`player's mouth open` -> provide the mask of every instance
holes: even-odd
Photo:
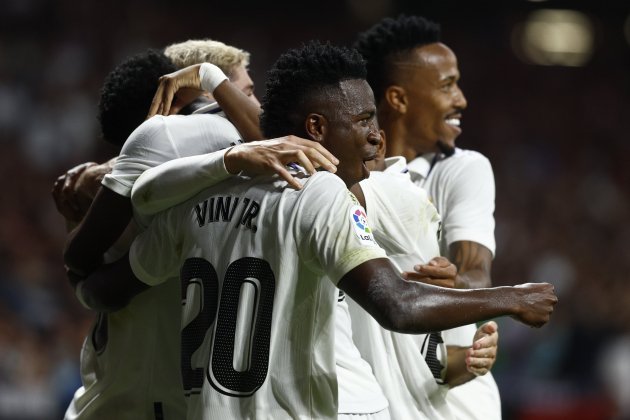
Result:
[[[456,118],[448,118],[450,119],[446,119],[446,123],[450,125],[457,126],[459,127],[460,125],[460,119]]]
[[[461,123],[461,115],[459,114],[452,114],[445,118],[445,123],[450,126],[456,127],[460,127]]]

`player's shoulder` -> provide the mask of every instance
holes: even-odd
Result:
[[[444,160],[446,163],[449,159],[453,159],[453,161],[458,161],[459,165],[466,163],[473,164],[477,163],[480,164],[490,164],[489,160],[486,156],[479,152],[474,150],[456,148],[455,153],[450,157]]]
[[[342,190],[347,188],[344,182],[336,175],[327,171],[318,171],[313,175],[303,178],[301,181],[303,185],[303,190],[307,189],[311,190],[318,189],[325,189],[328,187],[330,190],[335,191]]]
[[[326,171],[319,171],[315,174],[307,177],[301,180],[303,188],[297,192],[296,199],[303,203],[308,203],[309,206],[318,207],[330,205],[340,200],[344,201],[347,197],[354,198],[343,181],[338,176]]]
[[[492,167],[488,158],[478,151],[457,148],[454,154],[439,160],[432,170],[436,177],[466,177],[472,174],[482,174],[492,175]]]

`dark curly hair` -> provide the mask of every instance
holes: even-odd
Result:
[[[260,120],[262,130],[266,137],[271,138],[291,134],[304,136],[304,129],[303,124],[306,113],[311,110],[303,109],[307,99],[319,94],[328,87],[338,87],[341,81],[353,79],[366,79],[365,62],[356,50],[344,47],[333,46],[329,43],[322,43],[318,41],[311,41],[297,49],[291,49],[281,55],[269,71],[267,75],[266,91],[262,103],[263,111]]]
[[[150,49],[144,52],[129,57],[108,74],[104,82],[101,92],[97,117],[100,123],[102,135],[105,140],[118,146],[122,146],[132,131],[143,122],[149,110],[151,102],[156,91],[159,77],[165,74],[173,72],[177,69],[168,57],[164,55],[162,51]]]
[[[391,61],[400,60],[414,48],[440,41],[441,31],[439,24],[419,16],[411,16],[401,15],[396,18],[386,18],[376,24],[366,31],[359,34],[354,46],[367,62],[368,75],[367,79],[374,92],[377,104],[383,96],[386,87],[393,82],[389,70]]]

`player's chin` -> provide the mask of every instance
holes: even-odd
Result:
[[[438,149],[446,156],[451,156],[454,154],[455,150],[455,140],[453,139],[451,140],[438,140],[437,145]]]

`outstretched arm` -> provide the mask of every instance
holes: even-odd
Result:
[[[547,323],[557,301],[552,284],[543,283],[532,283],[517,286],[470,290],[449,289],[412,281],[405,281],[399,276],[389,260],[383,258],[370,260],[361,264],[350,271],[339,281],[338,286],[375,318],[385,328],[396,332],[415,333],[424,333],[443,330],[500,316],[511,316],[530,326],[539,327]]]
[[[293,136],[282,137],[282,138],[252,142],[235,146],[230,149],[207,154],[176,159],[145,171],[134,184],[132,195],[133,206],[140,215],[151,215],[182,202],[204,189],[216,184],[233,174],[242,173],[249,175],[270,174],[277,173],[294,188],[301,189],[301,185],[288,170],[286,164],[294,162],[305,168],[308,173],[314,174],[317,168],[324,168],[334,174],[338,160],[319,143]]]

